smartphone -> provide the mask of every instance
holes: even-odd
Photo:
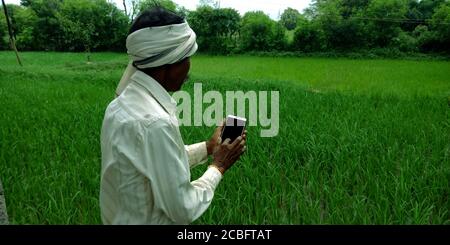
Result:
[[[231,115],[228,115],[226,119],[225,124],[222,130],[221,137],[222,141],[226,140],[228,138],[231,140],[230,143],[234,142],[234,140],[238,137],[243,135],[246,124],[246,119],[244,118],[239,117]]]

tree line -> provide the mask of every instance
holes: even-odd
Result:
[[[377,49],[392,49],[401,52],[441,52],[450,53],[450,1],[443,0],[315,0],[301,13],[297,10],[288,7],[280,16],[279,21],[275,21],[262,11],[247,12],[242,17],[237,10],[230,8],[222,8],[212,0],[202,0],[196,10],[190,11],[169,0],[124,1],[124,11],[110,1],[104,0],[22,0],[20,6],[9,4],[7,6],[17,47],[21,50],[62,51],[124,51],[126,38],[131,21],[139,12],[155,5],[162,6],[185,17],[197,34],[200,50],[204,52],[223,54],[260,51],[271,52],[287,51],[304,52],[341,52]],[[8,32],[4,15],[0,15],[0,49],[9,49]]]

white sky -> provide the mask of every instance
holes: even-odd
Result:
[[[279,15],[288,7],[295,8],[301,12],[304,8],[308,7],[311,0],[220,0],[220,7],[230,7],[235,9],[239,11],[242,16],[247,11],[261,10],[267,14],[269,14],[271,18],[275,19],[279,19]],[[172,0],[177,4],[185,7],[188,9],[192,10],[196,8],[200,0]],[[122,0],[113,0],[120,9],[122,9]],[[19,4],[21,0],[5,0],[6,3],[10,3]]]

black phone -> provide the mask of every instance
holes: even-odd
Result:
[[[226,140],[228,138],[230,139],[230,143],[234,142],[235,139],[243,135],[246,124],[246,119],[244,118],[239,117],[231,115],[228,115],[226,119],[225,124],[222,130],[221,136],[222,142]]]

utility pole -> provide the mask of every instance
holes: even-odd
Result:
[[[7,225],[8,223],[8,217],[6,209],[6,205],[4,197],[4,193],[1,181],[0,179],[0,225]]]
[[[17,60],[20,66],[22,66],[22,63],[20,59],[18,51],[15,44],[15,40],[13,35],[12,30],[11,24],[9,18],[8,12],[4,0],[2,0],[2,3],[6,20],[7,23],[10,40],[10,43],[11,47],[15,52]]]

